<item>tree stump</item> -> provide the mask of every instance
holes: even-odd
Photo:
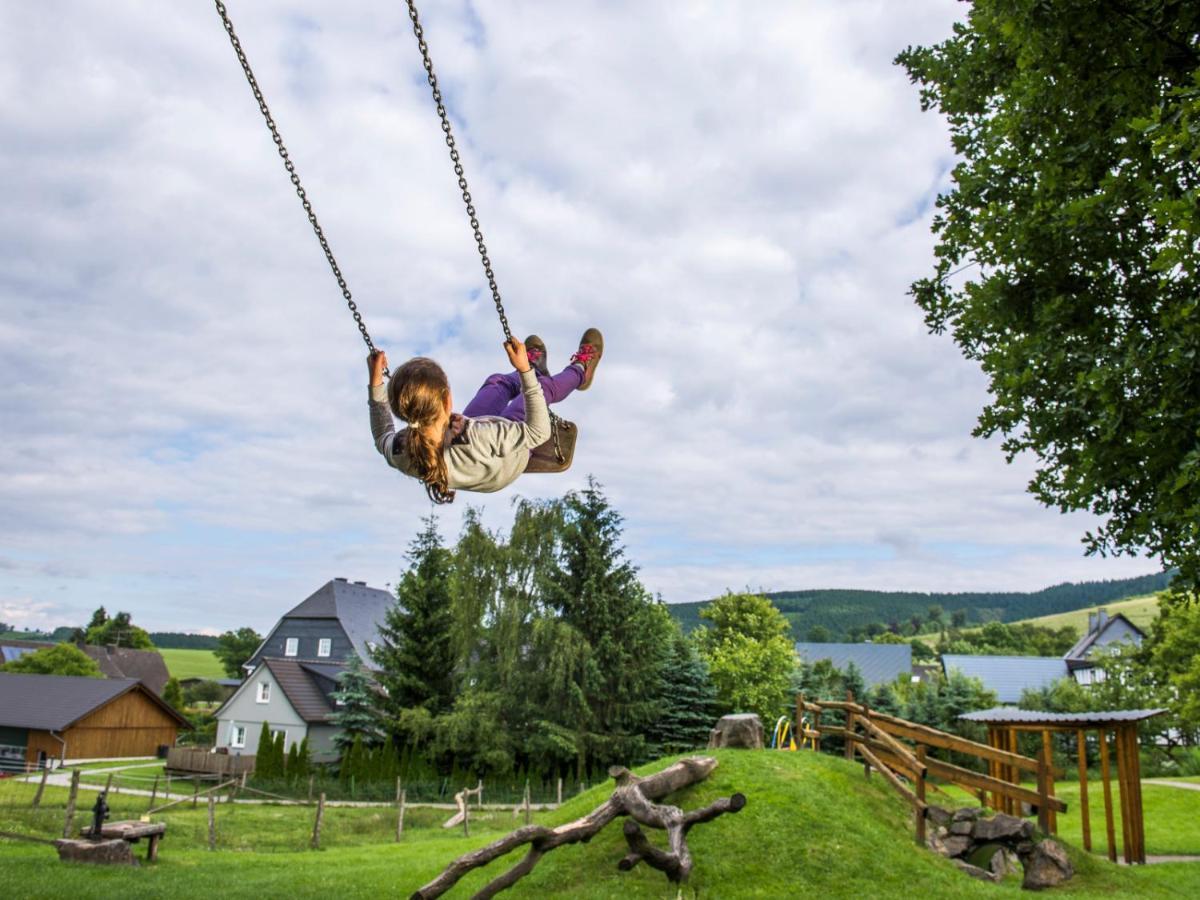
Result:
[[[708,749],[729,748],[764,749],[763,727],[758,716],[752,713],[744,713],[723,716],[710,733]]]
[[[608,770],[617,783],[611,799],[579,819],[554,828],[537,825],[527,825],[484,847],[457,858],[436,878],[412,894],[412,900],[431,900],[442,895],[469,872],[526,845],[530,847],[524,858],[475,894],[476,900],[488,900],[530,873],[544,854],[562,845],[588,841],[617,817],[629,816],[623,830],[630,850],[618,863],[620,871],[627,871],[642,862],[663,872],[674,883],[685,881],[692,868],[692,859],[686,843],[686,835],[692,827],[712,820],[725,813],[736,813],[744,807],[747,798],[739,793],[720,799],[706,807],[686,813],[677,807],[652,802],[705,779],[717,765],[717,760],[707,757],[692,757],[678,762],[659,773],[642,778],[620,766]],[[667,830],[669,849],[663,850],[652,845],[642,830],[641,825]]]

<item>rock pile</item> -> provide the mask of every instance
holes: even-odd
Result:
[[[931,805],[926,812],[931,827],[926,841],[931,849],[953,860],[960,869],[976,878],[997,882],[1014,869],[1018,861],[1024,870],[1023,888],[1038,890],[1062,884],[1073,876],[1073,868],[1063,847],[1052,839],[1036,840],[1034,826],[1030,821],[1001,813],[985,819],[978,808],[963,808],[953,812]]]

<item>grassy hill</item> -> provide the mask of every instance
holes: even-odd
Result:
[[[158,650],[164,659],[170,675],[179,679],[192,678],[218,679],[227,677],[222,665],[212,651],[196,649],[168,649]]]
[[[1102,605],[1110,616],[1120,613],[1140,628],[1146,631],[1158,614],[1158,594],[1150,594],[1116,602],[1106,603],[1077,610],[1027,619],[1021,621],[1041,626],[1056,628],[1070,626],[1082,633],[1086,631],[1089,613],[1097,611]]]
[[[765,594],[790,622],[794,639],[803,640],[812,626],[821,625],[828,629],[835,640],[842,639],[848,629],[873,623],[906,622],[914,615],[924,617],[931,605],[941,606],[947,615],[963,610],[968,625],[995,621],[1010,622],[1104,605],[1108,606],[1127,598],[1146,595],[1166,588],[1173,574],[1161,574],[1111,581],[1059,584],[1036,592],[956,593],[890,592],[858,590],[819,590],[778,592]],[[668,609],[687,632],[701,626],[700,611],[710,600],[669,605]]]
[[[980,898],[1019,894],[1019,879],[997,886],[979,883],[959,873],[949,862],[913,846],[908,808],[878,777],[866,781],[860,766],[835,757],[804,753],[717,751],[721,764],[710,779],[671,800],[689,809],[741,790],[750,799],[744,811],[695,828],[688,839],[696,864],[684,898],[871,897]],[[50,847],[0,840],[0,895],[21,896],[210,898],[216,884],[227,897],[287,896],[294,898],[405,896],[442,870],[448,861],[495,838],[516,825],[509,813],[482,813],[470,839],[438,827],[448,812],[410,809],[403,841],[393,843],[394,816],[390,809],[328,808],[323,851],[305,851],[313,810],[305,807],[218,805],[218,851],[206,850],[206,811],[183,806],[162,816],[169,824],[158,864],[131,869],[57,865]],[[625,846],[618,821],[587,844],[555,849],[505,897],[658,900],[677,896],[661,874],[640,866],[629,874],[616,871]],[[1200,866],[1183,863],[1127,868],[1072,852],[1078,875],[1057,897],[1179,897],[1200,895]],[[36,786],[0,782],[0,812],[11,827],[30,833],[27,823],[42,814],[48,831],[61,828],[61,809],[31,812],[27,798]],[[539,814],[537,820],[552,826],[577,818],[605,800],[611,789],[603,784],[570,801],[557,811]],[[514,855],[459,884],[447,897],[466,897],[520,858]],[[146,800],[121,793],[112,797],[114,819],[136,817]],[[1178,790],[1176,815],[1196,817],[1200,795]],[[49,788],[46,803],[61,804],[65,789]],[[674,760],[662,760],[641,770],[654,771]],[[1148,830],[1148,850],[1156,852],[1153,833]]]

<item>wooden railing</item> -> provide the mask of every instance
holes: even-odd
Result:
[[[926,787],[939,789],[936,781],[927,781],[929,777],[967,789],[985,806],[990,793],[992,808],[1019,812],[1022,802],[1036,807],[1040,831],[1047,834],[1056,833],[1056,812],[1066,812],[1066,804],[1054,796],[1054,778],[1064,773],[1054,768],[1046,752],[1036,759],[1005,751],[943,731],[869,709],[848,696],[846,701],[808,701],[800,694],[796,701],[797,735],[818,751],[823,738],[842,737],[847,759],[862,758],[868,776],[873,768],[913,807],[917,843],[926,843]],[[928,755],[931,748],[972,756],[987,762],[988,775]],[[845,726],[822,722],[822,718],[834,710],[845,715]],[[1036,790],[1023,786],[1020,782],[1023,771],[1034,775]],[[812,715],[811,724],[805,724],[805,712]]]
[[[222,753],[215,753],[205,749],[173,747],[169,749],[166,762],[166,770],[171,773],[194,773],[230,777],[253,771],[255,766],[255,755],[233,755]]]

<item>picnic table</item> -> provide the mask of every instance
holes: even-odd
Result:
[[[125,820],[105,823],[101,828],[100,837],[106,839],[121,839],[131,844],[136,843],[143,837],[148,839],[146,860],[152,862],[157,860],[158,850],[158,844],[165,832],[167,827],[165,822],[152,823],[135,820]],[[86,837],[92,835],[90,826],[83,829],[82,835]]]

